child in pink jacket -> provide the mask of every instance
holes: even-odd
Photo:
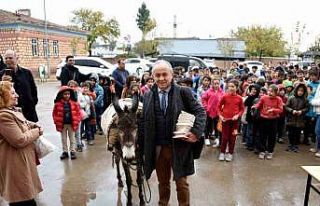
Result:
[[[214,128],[216,138],[213,147],[215,147],[219,146],[219,137],[221,136],[217,130],[217,126],[219,118],[218,113],[218,103],[222,97],[224,93],[222,89],[220,87],[220,81],[217,77],[212,80],[212,84],[211,86],[202,96],[202,104],[207,114],[206,128],[205,133],[205,143],[208,147],[210,144],[210,136],[212,133]]]

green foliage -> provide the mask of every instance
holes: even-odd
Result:
[[[138,42],[137,42],[134,47],[133,49],[135,53],[147,55],[145,56],[152,56],[156,54],[157,54],[157,48],[159,44],[160,43],[156,40],[142,40]]]
[[[98,37],[102,38],[105,42],[111,42],[120,35],[119,24],[116,19],[110,19],[105,21],[103,13],[99,11],[94,11],[90,9],[81,9],[73,11],[74,16],[71,21],[81,29],[89,32],[87,39],[89,52],[91,51],[91,47]]]
[[[147,5],[143,2],[141,6],[138,10],[137,16],[136,20],[138,28],[142,31],[142,39],[145,39],[145,36],[157,26],[155,19],[151,19],[150,16],[150,12],[146,6]]]
[[[286,42],[284,41],[281,29],[275,26],[268,27],[256,26],[252,26],[250,27],[239,27],[236,32],[232,31],[232,35],[236,38],[240,39],[245,41],[246,45],[246,51],[248,56],[271,56],[269,57],[284,56],[286,53],[285,46]]]

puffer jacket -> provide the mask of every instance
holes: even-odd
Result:
[[[298,84],[294,91],[294,96],[291,97],[287,102],[285,108],[287,112],[287,126],[297,127],[301,128],[305,126],[305,120],[304,116],[308,109],[307,92],[307,87],[304,85],[306,84]],[[297,93],[297,92],[299,88],[303,88],[304,89],[304,93],[302,96],[298,96]],[[303,112],[299,116],[295,114],[294,116],[293,112],[294,110]]]
[[[81,109],[79,104],[75,99],[75,95],[73,90],[67,86],[62,86],[59,91],[55,100],[55,102],[52,115],[53,116],[54,124],[56,125],[56,129],[57,131],[62,132],[63,127],[64,123],[64,101],[62,97],[64,91],[70,91],[70,99],[68,102],[70,105],[72,121],[72,127],[75,132],[77,129],[82,118]]]
[[[202,96],[202,104],[205,109],[206,113],[212,118],[214,118],[218,116],[218,104],[222,97],[224,93],[220,86],[216,92],[211,86]]]

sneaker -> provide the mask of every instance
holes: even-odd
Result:
[[[61,160],[68,158],[69,156],[67,152],[63,152],[60,157]]]
[[[291,152],[294,150],[293,146],[289,145],[287,149],[286,150],[286,151]]]
[[[259,155],[259,159],[264,159],[265,157],[265,153],[264,152],[260,152]]]
[[[219,157],[219,161],[224,161],[225,159],[225,154],[224,153],[220,153]]]
[[[73,160],[77,158],[76,155],[76,153],[74,152],[70,152],[71,159]]]
[[[88,143],[88,145],[94,145],[94,144],[93,140],[89,140]]]
[[[320,152],[316,152],[315,155],[316,157],[320,158]]]
[[[77,152],[82,152],[83,151],[82,146],[78,146],[76,149]]]
[[[311,148],[310,147],[309,152],[316,153],[317,151],[317,149],[313,148]]]
[[[279,144],[283,144],[284,142],[283,138],[279,138],[278,141]]]
[[[216,138],[214,141],[214,145],[213,143],[212,147],[216,148],[217,146],[218,148],[220,144],[219,139],[220,138]]]
[[[293,149],[293,152],[298,153],[299,151],[298,145],[297,147],[296,145]]]
[[[273,157],[273,153],[267,153],[266,155],[266,159],[269,160],[271,160]]]
[[[227,153],[225,158],[227,162],[231,162],[233,159],[233,155],[229,153],[228,154]]]
[[[207,139],[205,139],[205,144],[206,146],[210,146],[211,142],[210,144],[210,139],[205,138]]]

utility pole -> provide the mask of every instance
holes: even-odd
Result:
[[[49,58],[50,53],[49,44],[48,33],[47,24],[46,9],[46,0],[42,1],[44,2],[44,17],[45,25],[44,23],[45,37],[45,41],[47,45],[46,48],[47,52],[46,50],[47,56],[46,55],[47,64],[48,74],[48,78],[50,78],[51,71],[50,68],[50,56]]]
[[[178,16],[174,15],[173,28],[173,37],[176,38],[177,36],[177,17]]]

